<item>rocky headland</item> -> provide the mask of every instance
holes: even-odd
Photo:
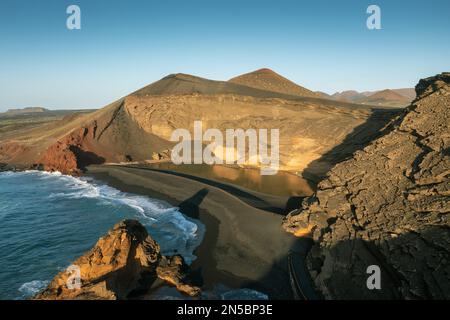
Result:
[[[388,125],[381,136],[363,149],[355,153],[351,159],[337,164],[319,184],[316,194],[303,200],[301,208],[286,217],[283,225],[286,230],[300,237],[311,237],[315,243],[307,258],[308,267],[316,287],[325,299],[450,299],[450,224],[449,220],[450,204],[450,130],[450,73],[443,73],[434,77],[421,80],[416,87],[417,98],[405,111]],[[375,264],[381,268],[381,290],[369,290],[366,284],[368,276],[367,267]]]
[[[161,255],[159,246],[148,234],[144,226],[135,220],[124,220],[115,225],[104,237],[100,238],[95,246],[88,252],[72,263],[79,271],[78,275],[73,270],[60,272],[43,291],[36,295],[33,299],[52,300],[94,300],[139,299],[147,293],[158,278],[174,286],[181,292],[189,296],[196,296],[200,294],[200,288],[189,284],[187,274],[188,268],[181,256],[168,257]],[[79,287],[76,278],[79,275]]]

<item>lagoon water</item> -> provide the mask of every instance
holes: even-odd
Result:
[[[88,178],[77,178],[54,173],[29,171],[17,173],[7,172],[0,173],[0,299],[21,299],[29,297],[45,286],[59,271],[63,270],[74,260],[87,251],[116,223],[125,218],[134,218],[144,224],[151,235],[160,245],[163,254],[171,255],[179,253],[190,263],[195,259],[194,251],[201,242],[204,234],[204,227],[199,221],[191,219],[182,214],[179,210],[160,200],[121,192],[102,183]]]
[[[292,173],[281,171],[274,175],[261,175],[260,169],[248,168],[243,168],[235,166],[225,165],[210,165],[202,164],[198,165],[186,164],[176,165],[169,162],[164,162],[150,165],[150,168],[181,173],[236,185],[254,191],[277,196],[308,196],[312,194],[313,190],[310,182]]]

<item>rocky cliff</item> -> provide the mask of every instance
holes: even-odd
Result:
[[[38,159],[38,163],[47,171],[59,171],[64,174],[79,174],[85,165],[93,163],[100,164],[105,160],[92,153],[84,150],[84,143],[89,140],[89,133],[91,132],[92,137],[95,138],[96,125],[95,124],[91,127],[84,127],[74,131],[48,148],[44,154]]]
[[[450,130],[450,73],[444,73],[421,81],[416,85],[417,98],[405,112],[390,123],[382,135],[360,151],[355,152],[351,159],[337,164],[320,183],[316,194],[304,200],[300,209],[287,216],[283,225],[286,230],[300,237],[312,237],[315,243],[307,258],[308,267],[317,288],[326,299],[402,298],[409,299],[450,299],[450,226],[449,222],[450,202]],[[367,269],[372,264],[381,268],[381,289],[369,290],[366,283],[369,276]]]
[[[107,235],[101,238],[91,250],[71,264],[75,267],[60,273],[54,278],[47,288],[37,295],[34,299],[57,300],[67,299],[71,300],[78,299],[86,299],[91,300],[98,299],[107,300],[137,298],[146,293],[157,278],[161,279],[176,287],[179,291],[194,297],[200,293],[200,289],[186,283],[186,272],[187,268],[181,256],[166,257],[161,255],[159,246],[148,234],[144,226],[134,220],[124,220],[113,227]],[[79,270],[78,276],[75,268]]]

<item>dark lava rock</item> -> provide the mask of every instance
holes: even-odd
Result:
[[[444,73],[433,77],[421,80],[416,87],[417,99],[397,118],[393,120],[380,137],[363,149],[355,153],[352,158],[336,165],[319,185],[315,195],[306,199],[299,210],[286,217],[282,227],[298,236],[312,237],[315,243],[307,258],[308,267],[317,288],[326,299],[450,299],[450,227],[449,223],[450,197],[450,73]],[[371,265],[378,265],[381,269],[381,289],[368,290],[366,282],[369,276],[366,269]]]

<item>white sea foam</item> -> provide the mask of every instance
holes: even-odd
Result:
[[[11,176],[14,172],[8,171],[3,171],[5,172],[0,172],[0,177],[7,177]]]
[[[20,288],[18,289],[21,294],[25,297],[29,297],[34,295],[38,293],[39,291],[43,289],[48,285],[49,281],[35,280],[22,284]]]
[[[243,289],[239,289],[231,290],[221,294],[221,299],[224,300],[268,300],[268,296],[265,294],[258,291],[246,288],[241,288]]]
[[[163,254],[172,255],[176,253],[181,254],[185,259],[187,263],[191,263],[196,258],[193,252],[200,244],[203,238],[204,232],[204,225],[200,221],[189,218],[182,214],[177,207],[173,207],[165,202],[147,197],[123,192],[93,179],[84,177],[80,178],[71,176],[63,175],[58,172],[46,172],[30,170],[18,174],[30,174],[46,181],[52,181],[56,180],[65,183],[60,192],[53,193],[48,196],[50,200],[77,199],[94,199],[115,206],[125,206],[135,211],[137,217],[147,228],[152,237],[159,243]]]
[[[212,289],[203,291],[200,297],[201,300],[268,300],[268,295],[258,291],[246,288],[236,289],[232,289],[228,288],[223,285],[219,284]],[[153,291],[150,295],[150,299],[155,300],[184,300],[187,298],[173,287],[163,286]]]

